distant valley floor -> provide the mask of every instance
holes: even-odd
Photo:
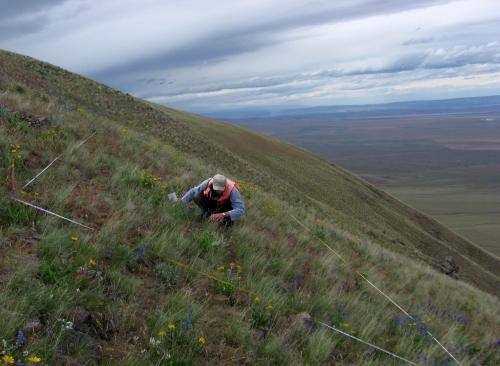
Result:
[[[500,189],[493,189],[480,191],[468,189],[464,187],[455,187],[451,186],[446,188],[436,186],[430,185],[413,186],[407,185],[398,187],[391,185],[379,185],[382,189],[406,203],[429,215],[448,226],[456,232],[481,246],[490,252],[500,256]]]
[[[243,120],[231,119],[233,123],[278,137],[305,148],[361,176],[406,203],[430,215],[460,234],[500,257],[500,109],[483,113],[420,113],[407,116],[369,116],[357,117],[297,116],[247,119]]]

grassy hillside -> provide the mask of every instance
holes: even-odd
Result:
[[[299,148],[236,127],[148,103],[50,65],[7,52],[0,52],[0,148],[2,152],[0,200],[0,331],[4,363],[36,356],[45,364],[144,364],[353,365],[395,365],[401,362],[316,324],[305,324],[299,319],[302,312],[421,364],[451,364],[444,351],[425,335],[428,328],[465,364],[492,365],[500,363],[498,299],[490,294],[498,292],[500,265],[496,259],[450,231],[347,172]],[[181,193],[216,172],[222,172],[240,182],[249,213],[243,221],[227,232],[200,220],[196,212],[165,200],[167,192]],[[13,195],[93,227],[95,231],[86,230],[12,202]],[[417,318],[417,322],[407,318],[354,274],[361,271]],[[446,256],[452,256],[459,268],[457,281],[436,271]],[[21,187],[61,152],[64,156],[24,191]],[[315,235],[331,245],[347,260],[347,266],[317,241]],[[76,150],[73,146],[94,132],[95,136]],[[20,329],[26,338],[23,346],[15,346]],[[314,236],[293,220],[291,213],[314,232]]]

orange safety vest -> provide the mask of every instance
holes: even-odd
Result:
[[[217,201],[219,205],[222,205],[227,202],[230,197],[231,192],[234,187],[239,191],[240,191],[240,185],[229,179],[227,179],[226,184],[225,190],[224,190],[222,195],[219,197]],[[210,192],[212,191],[213,187],[213,178],[211,178],[208,183],[207,187],[203,192],[204,196],[208,198],[210,197]]]

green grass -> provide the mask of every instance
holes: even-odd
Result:
[[[417,185],[398,188],[390,186],[386,188],[388,192],[430,215],[465,237],[480,244],[487,250],[500,257],[500,247],[497,240],[500,236],[500,189],[477,189],[471,190],[467,187],[459,189],[449,186],[440,189],[430,181],[430,184]]]
[[[25,210],[7,199],[9,166],[1,164],[0,279],[0,339],[5,339],[0,350],[22,359],[24,351],[42,358],[44,364],[198,365],[203,364],[290,365],[398,365],[397,361],[319,326],[307,329],[294,319],[301,311],[413,360],[426,356],[431,364],[445,364],[447,355],[415,326],[410,325],[395,308],[353,274],[359,270],[431,328],[434,334],[466,364],[498,365],[497,330],[500,324],[496,298],[464,281],[456,281],[433,270],[425,261],[431,262],[434,244],[445,255],[449,244],[458,237],[344,171],[288,144],[195,116],[151,105],[54,67],[7,53],[0,53],[0,71],[8,77],[0,102],[6,113],[25,112],[42,117],[51,115],[47,126],[23,128],[0,116],[0,149],[7,155],[12,144],[20,144],[23,154],[16,168],[17,187],[12,193],[98,229],[94,233],[40,213]],[[166,194],[173,190],[180,194],[218,170],[241,182],[248,212],[244,220],[227,231],[201,220],[196,212],[167,200]],[[469,283],[485,279],[484,291],[495,286],[494,274],[468,264],[460,268]],[[347,267],[290,218],[290,212],[338,251],[349,262]],[[470,258],[490,270],[496,259],[485,257],[467,242],[458,242],[454,251],[469,249]],[[62,151],[66,155],[22,194],[19,187]],[[444,231],[441,241],[425,233],[424,225]],[[15,335],[24,329],[27,343],[21,348],[15,346]],[[99,133],[76,151],[70,148],[94,131]],[[209,280],[197,271],[203,271],[228,283]],[[396,237],[407,244],[403,250],[391,241]],[[19,94],[13,86],[22,84],[25,93]],[[32,322],[39,322],[36,330],[27,329]]]

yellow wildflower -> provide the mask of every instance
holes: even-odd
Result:
[[[158,336],[163,337],[166,335],[166,332],[162,330],[160,332],[159,330]]]
[[[205,345],[206,343],[206,338],[204,336],[200,336],[198,340],[198,341],[201,345]]]
[[[261,300],[260,296],[256,296],[254,300],[255,303],[257,304],[261,302]]]
[[[224,266],[219,266],[217,269],[217,271],[222,272],[226,269],[225,268]]]
[[[232,263],[231,261],[230,266],[232,269],[235,265],[235,263],[233,262]]]
[[[273,309],[273,305],[271,304],[269,304],[264,308],[269,311]]]
[[[350,324],[348,323],[342,323],[342,326],[346,328],[349,328],[350,326]]]
[[[78,236],[74,235],[72,235],[71,238],[72,241],[78,241],[79,240]]]
[[[42,359],[41,358],[36,356],[31,356],[33,357],[29,357],[28,360],[33,363],[37,363],[41,362]]]
[[[12,365],[15,363],[15,360],[13,356],[9,355],[4,355],[2,358],[2,359],[5,364]]]
[[[88,264],[91,266],[95,266],[97,262],[96,261],[95,259],[91,258],[88,260]]]
[[[171,330],[177,329],[176,328],[176,324],[174,323],[168,323],[167,328]]]

